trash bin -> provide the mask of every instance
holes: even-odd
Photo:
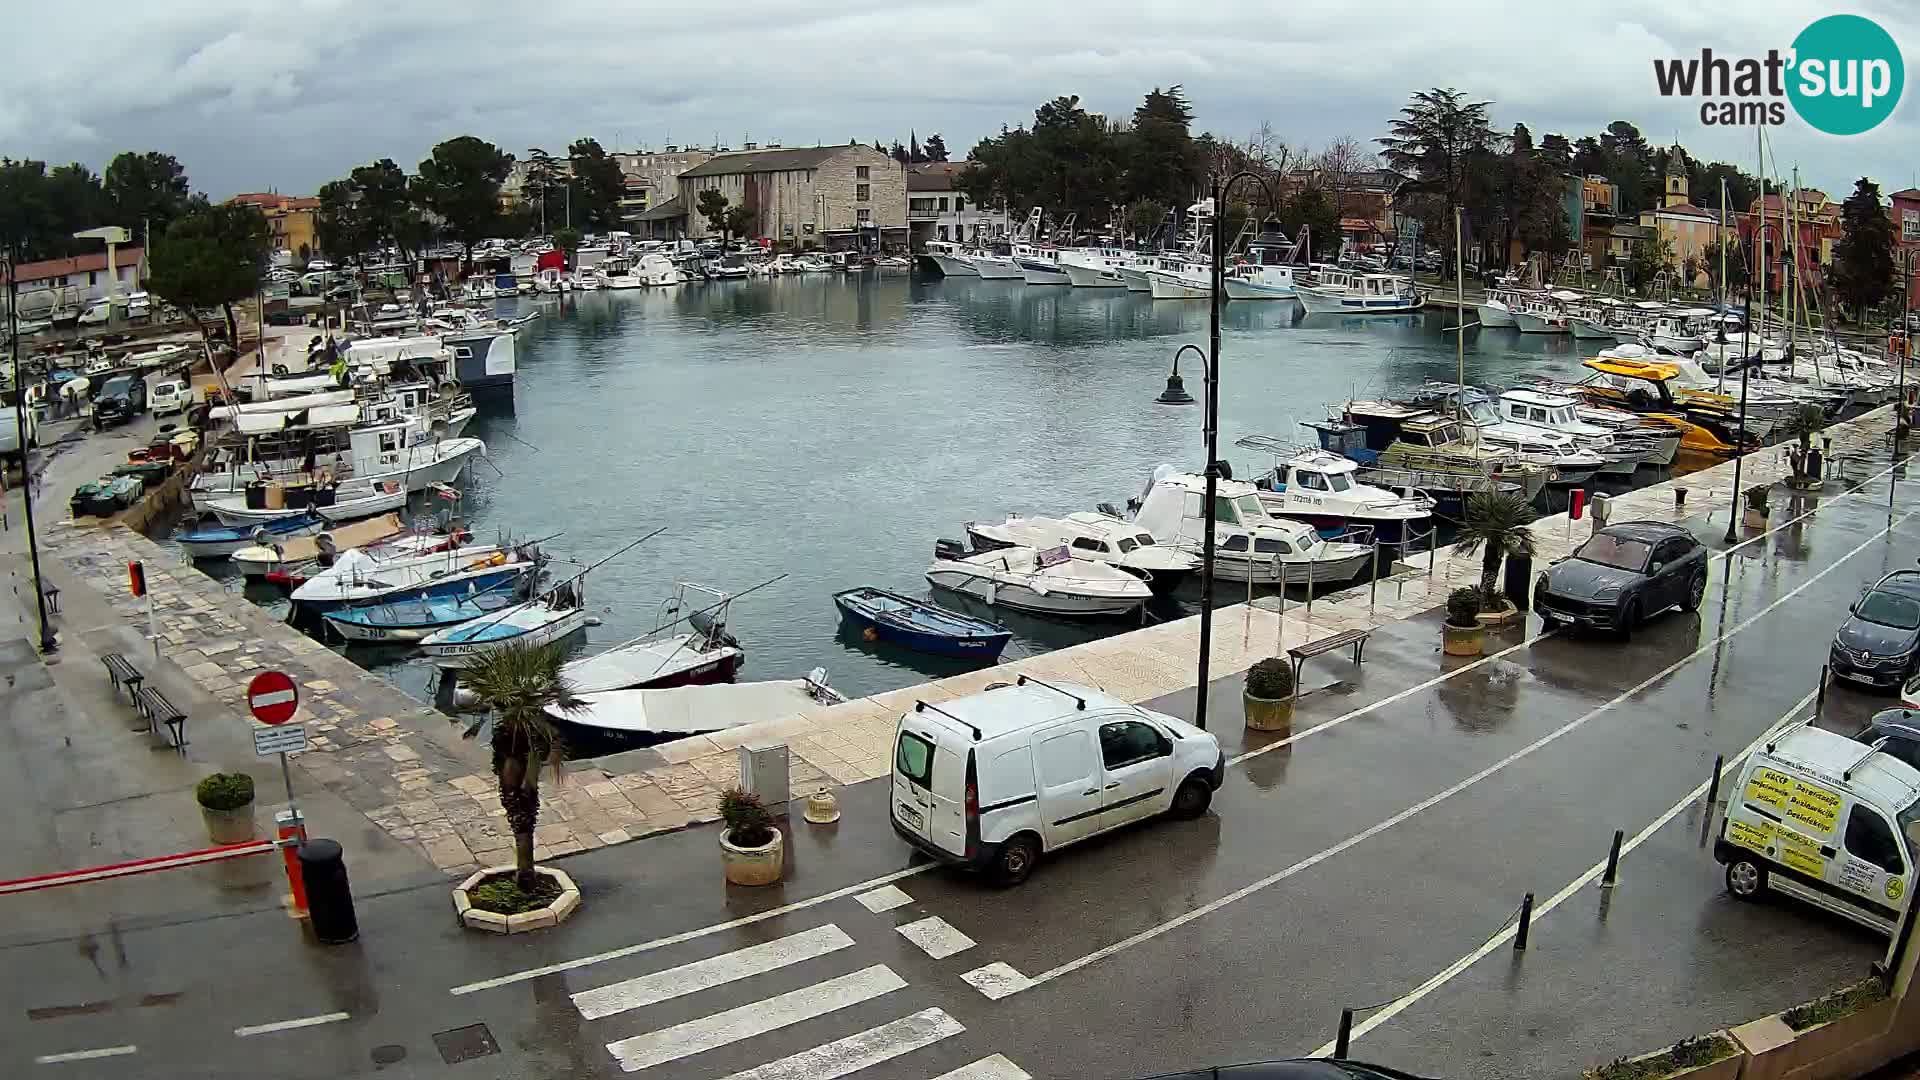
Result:
[[[332,839],[309,839],[298,848],[297,852],[307,896],[310,925],[317,940],[325,944],[349,943],[357,938],[357,922],[341,845]]]
[[[1508,599],[1522,613],[1530,610],[1532,582],[1531,557],[1523,554],[1508,554],[1505,561],[1504,576],[1502,588]]]

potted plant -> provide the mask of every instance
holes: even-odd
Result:
[[[1796,487],[1810,488],[1820,485],[1823,470],[1821,454],[1812,447],[1811,438],[1825,428],[1826,422],[1825,414],[1819,407],[1811,404],[1803,404],[1788,417],[1780,430],[1797,438],[1797,447],[1788,454],[1793,471],[1789,483]]]
[[[1746,489],[1744,493],[1745,507],[1743,518],[1743,526],[1750,530],[1762,530],[1766,528],[1769,514],[1770,486],[1765,484],[1758,484]]]
[[[253,810],[255,791],[252,777],[244,773],[214,773],[204,778],[196,785],[195,794],[211,842],[218,845],[240,843],[253,839],[255,833]]]
[[[1666,1049],[1630,1058],[1623,1058],[1583,1072],[1583,1080],[1657,1080],[1686,1077],[1696,1080],[1731,1080],[1739,1075],[1745,1060],[1740,1047],[1723,1032],[1683,1039]]]
[[[1247,729],[1262,731],[1285,731],[1290,729],[1293,712],[1293,696],[1296,690],[1292,663],[1289,659],[1275,657],[1258,660],[1247,672],[1243,689],[1243,711]]]
[[[1474,494],[1467,501],[1458,550],[1468,556],[1478,550],[1482,555],[1482,572],[1479,595],[1482,612],[1478,617],[1479,624],[1497,626],[1519,619],[1518,609],[1498,593],[1498,579],[1503,560],[1509,555],[1531,557],[1535,550],[1534,538],[1528,526],[1535,517],[1530,503],[1518,494],[1496,491]]]
[[[1479,590],[1473,587],[1464,587],[1453,590],[1446,603],[1446,616],[1443,625],[1443,653],[1452,656],[1478,656],[1483,652],[1485,631],[1478,618],[1481,610],[1481,599]]]
[[[769,885],[780,881],[783,873],[784,845],[782,834],[773,824],[771,815],[757,795],[738,786],[723,792],[719,808],[724,827],[720,839],[725,880],[732,884],[751,886]]]

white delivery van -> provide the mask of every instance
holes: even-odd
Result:
[[[1023,881],[1040,855],[1130,822],[1168,812],[1187,818],[1203,814],[1224,778],[1225,758],[1214,736],[1181,720],[1136,707],[1095,689],[1021,676],[1018,682],[938,704],[920,702],[897,723],[890,813],[895,831],[914,846],[940,860],[988,871],[1005,885]]]
[[[1727,890],[1738,899],[1755,900],[1770,890],[1788,895],[1890,935],[1896,932],[1914,887],[1915,851],[1920,849],[1920,771],[1879,749],[1809,725],[1788,729],[1750,757],[1729,794],[1725,819],[1713,850],[1716,860],[1724,865]]]

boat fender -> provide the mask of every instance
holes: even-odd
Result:
[[[869,643],[879,641],[879,636],[877,630],[872,627],[868,627],[863,630],[862,635],[863,639]]]

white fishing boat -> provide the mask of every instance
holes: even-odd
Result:
[[[1010,254],[981,252],[957,256],[971,267],[976,275],[986,280],[1021,280],[1023,277],[1020,265]]]
[[[1272,436],[1253,435],[1236,440],[1238,446],[1274,454],[1278,460],[1265,476],[1255,481],[1261,503],[1271,516],[1306,522],[1325,534],[1365,528],[1383,545],[1405,544],[1413,533],[1424,532],[1436,505],[1434,499],[1418,493],[1406,495],[1359,481],[1359,464],[1351,459],[1320,448],[1291,446]]]
[[[535,599],[431,633],[419,640],[420,651],[441,666],[462,666],[469,658],[509,646],[535,648],[558,641],[587,628],[593,615],[585,606],[580,579],[573,579]]]
[[[1393,315],[1417,313],[1421,310],[1425,297],[1410,278],[1394,275],[1369,273],[1348,276],[1345,285],[1330,281],[1312,286],[1296,285],[1295,294],[1308,314]]]
[[[983,552],[970,550],[954,540],[937,541],[934,561],[924,575],[933,586],[964,594],[992,606],[1063,617],[1119,616],[1138,611],[1153,595],[1147,583],[1134,575],[1107,563],[1075,560],[1065,544],[1042,550],[1024,546],[1005,547]]]
[[[1074,287],[1091,288],[1126,288],[1126,283],[1120,272],[1130,261],[1130,253],[1118,248],[1077,248],[1061,250],[1058,255],[1059,266]]]
[[[326,552],[330,557],[344,551],[375,545],[383,541],[412,538],[397,514],[389,513],[328,529],[314,536],[285,539],[272,538],[270,542],[239,548],[229,556],[229,561],[246,577],[262,578],[293,565],[317,560]],[[443,535],[426,537],[444,546],[449,538]]]
[[[1156,260],[1156,266],[1145,273],[1149,291],[1154,299],[1209,299],[1212,294],[1211,265],[1205,262],[1178,260]]]
[[[745,656],[727,627],[731,596],[709,587],[683,581],[661,607],[654,630],[599,653],[568,662],[561,671],[577,694],[633,689],[670,687],[690,684],[732,682]]]
[[[1215,574],[1219,579],[1268,585],[1313,583],[1335,585],[1349,582],[1370,565],[1375,549],[1365,544],[1324,540],[1311,525],[1268,515],[1255,486],[1247,482],[1217,479],[1214,512]],[[1139,499],[1133,522],[1153,535],[1158,543],[1197,555],[1203,553],[1205,531],[1204,498],[1206,478],[1159,466]]]
[[[303,485],[293,486],[271,481],[244,494],[196,496],[195,504],[202,512],[211,513],[224,524],[232,526],[264,523],[308,507],[331,524],[349,522],[405,508],[409,494],[406,486],[397,480],[356,481],[330,486]],[[254,505],[257,495],[260,505]]]
[[[1483,327],[1512,327],[1516,325],[1512,310],[1523,302],[1525,295],[1521,290],[1509,287],[1495,287],[1487,291],[1482,302],[1476,306],[1477,316]]]
[[[1554,432],[1571,437],[1588,449],[1600,454],[1606,461],[1599,471],[1603,475],[1631,475],[1641,464],[1654,462],[1663,455],[1651,439],[1637,440],[1581,419],[1578,414],[1579,402],[1572,396],[1528,389],[1510,389],[1499,394],[1498,405],[1501,418],[1506,423]],[[1676,448],[1679,436],[1673,436]]]
[[[1295,300],[1296,281],[1293,267],[1278,265],[1248,265],[1235,268],[1223,281],[1227,299],[1262,300]]]
[[[1015,547],[1046,549],[1065,543],[1074,559],[1111,564],[1147,582],[1156,594],[1169,594],[1198,569],[1198,560],[1186,553],[1157,545],[1149,533],[1115,516],[1079,511],[1060,517],[1010,515],[1001,523],[966,523],[965,530],[976,551]]]
[[[472,545],[429,554],[378,558],[364,549],[343,552],[335,562],[295,589],[291,597],[298,606],[318,611],[409,596],[459,596],[493,591],[538,568],[539,560],[536,551],[504,548],[498,545]]]
[[[1524,334],[1565,334],[1570,332],[1570,317],[1565,306],[1568,301],[1580,299],[1580,294],[1569,291],[1563,291],[1545,295],[1535,295],[1527,297],[1520,306],[1510,311],[1518,329]]]
[[[1059,262],[1059,251],[1051,248],[1030,247],[1016,250],[1015,262],[1019,265],[1022,277],[1028,285],[1071,285],[1071,280]]]
[[[827,685],[825,669],[816,668],[807,679],[763,681],[608,691],[578,694],[583,707],[569,710],[549,706],[548,713],[563,730],[574,727],[597,735],[644,738],[654,742],[664,737],[717,731],[794,715],[806,709],[842,703],[845,699]]]

